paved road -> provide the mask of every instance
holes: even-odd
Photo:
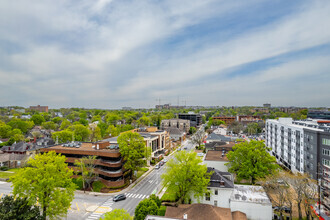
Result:
[[[149,173],[146,177],[130,190],[126,193],[127,199],[117,202],[113,202],[112,200],[114,196],[107,196],[109,195],[101,196],[97,196],[86,194],[79,192],[75,192],[75,197],[71,204],[71,206],[68,211],[67,217],[63,219],[70,219],[74,220],[79,219],[85,219],[92,220],[99,219],[103,214],[112,210],[116,208],[121,208],[125,209],[132,215],[134,215],[134,211],[136,207],[140,201],[161,190],[161,175],[165,170],[165,166],[163,166],[159,169],[155,169]],[[11,183],[4,182],[0,182],[0,197],[1,197],[12,192]],[[181,148],[183,151],[186,146],[187,150],[191,150],[195,147],[188,141],[183,144]],[[166,158],[169,159],[173,157],[173,155]]]

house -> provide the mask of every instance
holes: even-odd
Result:
[[[230,198],[230,206],[231,210],[236,211],[240,211],[246,214],[248,219],[261,220],[271,220],[273,215],[272,204],[269,198],[264,190],[262,186],[242,185],[235,185],[234,191]]]
[[[239,211],[233,211],[229,208],[223,208],[211,205],[205,204],[182,204],[184,205],[180,205],[177,207],[172,207],[168,206],[166,210],[165,217],[172,219],[178,219],[201,220],[217,220],[221,219],[222,220],[246,220],[247,218],[245,214]]]
[[[0,155],[0,167],[7,166],[5,167],[13,168],[17,168],[21,166],[28,158],[28,156],[23,154],[4,153],[3,153],[1,154]]]
[[[219,126],[213,130],[213,134],[214,133],[218,135],[223,135],[221,136],[227,135],[227,128],[220,126]]]
[[[177,128],[173,127],[175,128],[170,127],[165,130],[169,133],[171,141],[174,142],[178,142],[182,143],[186,138],[186,133],[182,131]]]
[[[273,212],[272,209],[272,204],[262,186],[242,185],[238,185],[234,184],[234,180],[232,174],[227,172],[223,172],[213,168],[209,167],[208,168],[207,172],[212,172],[212,173],[208,187],[210,193],[206,193],[204,197],[199,201],[192,196],[191,198],[193,198],[192,203],[198,203],[210,205],[214,205],[216,207],[227,208],[233,211],[238,211],[246,214],[247,219],[264,220],[271,220]]]
[[[222,135],[217,134],[213,132],[214,133],[209,134],[206,139],[206,143],[208,143],[218,141],[223,141],[225,142],[232,141],[232,139],[233,138]]]
[[[229,162],[229,161],[226,156],[226,155],[228,151],[224,150],[225,151],[217,150],[208,150],[205,156],[203,163],[207,165],[208,167],[212,167],[222,172],[228,172],[228,168],[225,164]]]
[[[200,203],[204,204],[213,205],[217,207],[228,208],[230,208],[230,199],[232,194],[234,190],[234,179],[231,173],[225,172],[220,171],[214,168],[208,167],[207,170],[208,173],[212,173],[209,184],[208,185],[208,189],[210,192],[203,197]],[[192,203],[196,203],[200,201],[197,201],[194,197]]]

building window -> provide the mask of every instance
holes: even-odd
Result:
[[[330,139],[322,138],[322,143],[323,145],[327,145],[330,146]]]
[[[217,206],[217,200],[214,200],[214,206]]]
[[[324,149],[323,147],[322,152],[322,154],[326,156],[330,156],[330,150],[328,149]]]
[[[328,166],[330,166],[330,160],[324,159],[322,159],[322,164]]]
[[[210,193],[209,192],[205,194],[205,199],[206,201],[210,201]]]
[[[218,191],[219,190],[215,189],[215,195],[218,195]]]

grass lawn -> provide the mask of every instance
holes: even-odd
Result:
[[[167,190],[161,198],[162,202],[163,201],[175,202],[175,194],[169,193]]]
[[[145,168],[140,168],[137,172],[137,174],[136,179],[137,179],[143,175],[144,173],[148,171],[148,168],[143,169]]]
[[[7,171],[0,171],[0,178],[8,178],[16,174],[16,172],[20,169],[18,168],[13,168],[15,169],[10,169]]]

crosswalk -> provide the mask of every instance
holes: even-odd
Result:
[[[95,210],[86,220],[95,220],[100,218],[104,213],[112,211],[111,205],[112,207],[113,203],[114,205],[113,198],[111,197]],[[149,198],[149,195],[139,194],[129,193],[125,193],[125,194],[127,198],[136,199],[142,200],[146,198]]]
[[[146,198],[149,198],[149,195],[137,194],[129,193],[125,193],[126,197],[128,198],[141,199],[142,200]]]
[[[114,202],[113,203],[113,199],[112,197],[110,198],[106,201],[91,214],[87,219],[88,220],[95,220],[100,218],[104,213],[109,212],[112,210],[111,206],[112,206]]]

